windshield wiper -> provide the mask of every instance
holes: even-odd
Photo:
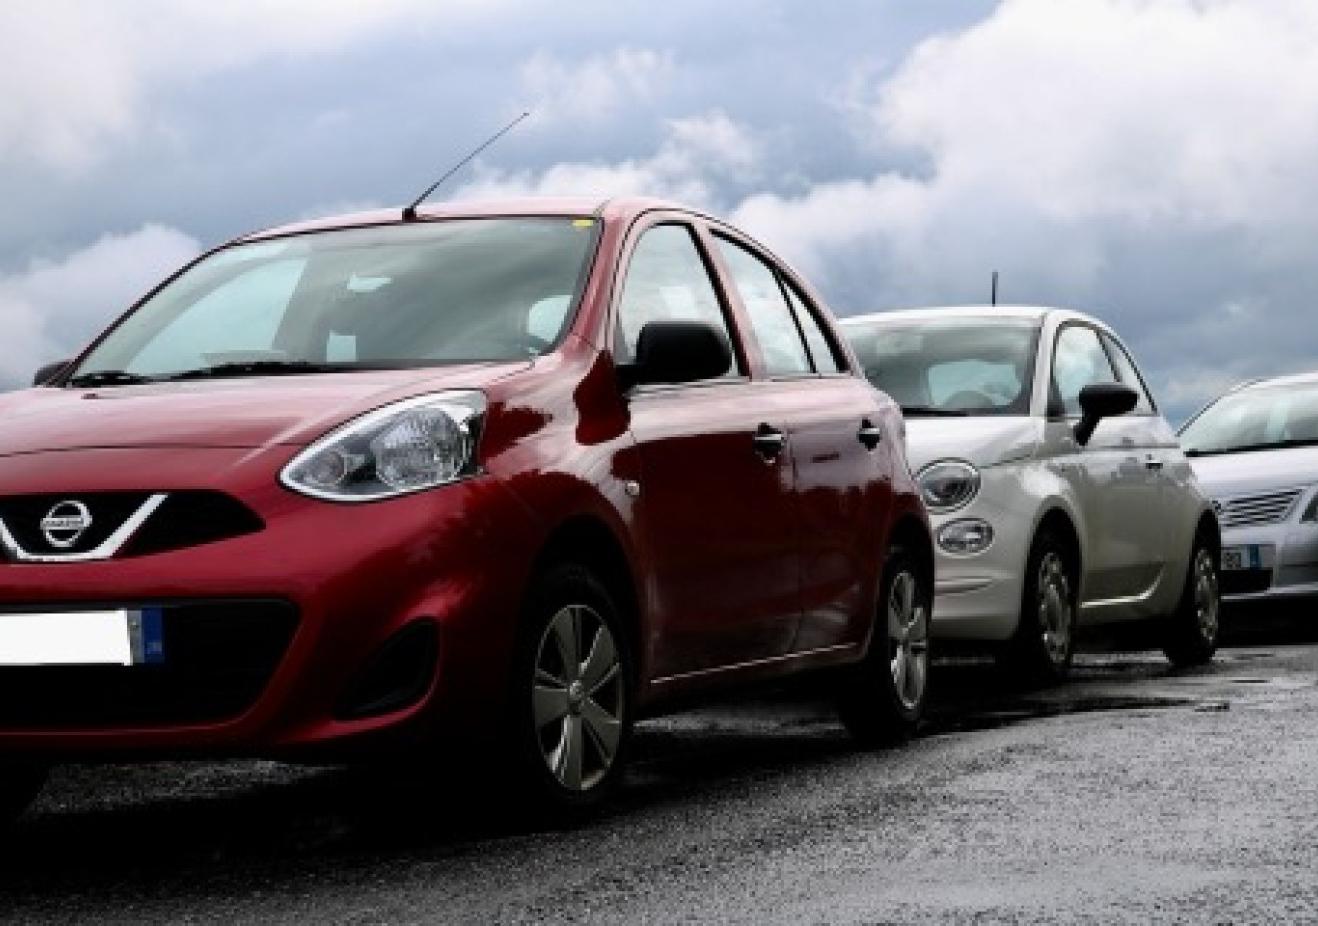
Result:
[[[114,385],[135,385],[155,382],[155,378],[120,370],[98,370],[74,376],[66,384],[75,388],[84,388]]]
[[[300,361],[263,360],[259,361],[231,362],[174,373],[162,378],[167,381],[176,381],[213,378],[278,375],[292,375],[310,373],[333,372],[344,369],[343,365]]]
[[[1183,452],[1190,458],[1208,456],[1225,455],[1237,453],[1309,447],[1318,446],[1318,439],[1293,439],[1289,440],[1246,444],[1237,446],[1204,450],[1190,448]]]
[[[913,417],[964,417],[972,415],[973,411],[962,409],[952,409],[929,406],[904,406],[900,407],[903,415]]]

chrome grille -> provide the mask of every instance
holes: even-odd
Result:
[[[1268,493],[1217,500],[1215,505],[1221,526],[1225,528],[1264,525],[1282,522],[1290,514],[1303,490],[1298,488]]]

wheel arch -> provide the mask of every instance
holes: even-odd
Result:
[[[618,606],[631,650],[637,659],[641,654],[641,608],[636,576],[623,542],[603,520],[588,514],[579,514],[566,519],[549,532],[534,563],[533,575],[557,565],[571,563],[592,570],[609,591]]]
[[[1077,584],[1077,595],[1083,594],[1085,549],[1080,531],[1071,512],[1059,505],[1052,505],[1044,508],[1037,519],[1030,541],[1031,548],[1039,536],[1046,530],[1050,530],[1057,534],[1066,546],[1073,577]]]
[[[921,579],[932,596],[935,584],[936,572],[935,552],[930,528],[924,521],[913,514],[908,513],[903,515],[894,523],[889,536],[889,551],[899,548],[910,553],[921,571]]]

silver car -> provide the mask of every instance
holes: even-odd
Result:
[[[1221,591],[1227,600],[1240,601],[1318,596],[1318,373],[1252,382],[1225,393],[1182,427],[1181,441],[1203,486],[1215,501],[1223,531]]]
[[[1043,308],[974,307],[891,312],[843,320],[843,328],[872,382],[899,402],[906,416],[907,450],[937,534],[937,572],[933,630],[939,638],[993,643],[1012,668],[1045,681],[1060,678],[1069,668],[1077,626],[1139,621],[1155,622],[1168,656],[1179,665],[1210,660],[1218,638],[1218,523],[1169,425],[1158,411],[1127,349],[1107,325],[1077,312]]]

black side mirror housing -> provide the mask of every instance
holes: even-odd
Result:
[[[1139,394],[1132,388],[1122,383],[1091,384],[1083,388],[1078,396],[1083,416],[1075,428],[1075,439],[1080,446],[1087,445],[1099,423],[1102,419],[1126,414],[1135,408],[1139,400]]]
[[[644,384],[681,384],[716,378],[725,375],[733,364],[732,352],[726,337],[714,327],[704,323],[687,321],[656,321],[645,324],[638,337],[635,362],[618,366],[620,385],[625,390]]]
[[[35,373],[32,384],[34,387],[45,385],[59,374],[64,371],[71,361],[67,360],[62,360],[45,365]]]

